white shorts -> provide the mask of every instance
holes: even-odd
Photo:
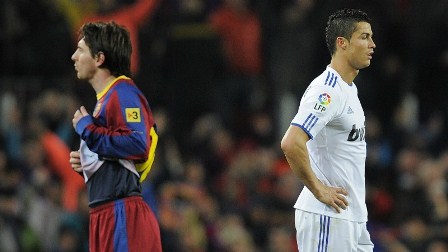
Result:
[[[300,252],[372,252],[374,246],[370,238],[365,222],[355,222],[326,216],[314,213],[307,212],[296,209],[295,214],[295,225],[297,233],[296,237],[298,246]]]

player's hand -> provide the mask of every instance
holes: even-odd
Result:
[[[82,172],[82,168],[80,158],[80,152],[78,151],[72,151],[70,154],[70,159],[69,161],[73,170],[77,172]]]
[[[346,209],[348,205],[348,202],[345,196],[349,195],[348,194],[346,190],[342,188],[329,187],[321,183],[321,187],[318,192],[315,196],[318,200],[327,205],[333,208],[338,213],[342,212],[340,211]]]
[[[75,112],[73,119],[72,120],[73,127],[76,128],[76,126],[80,119],[84,117],[89,115],[89,114],[85,108],[86,107],[82,106]]]

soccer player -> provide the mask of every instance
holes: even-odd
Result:
[[[298,247],[301,252],[316,251],[373,251],[373,244],[366,226],[367,218],[365,175],[366,144],[365,139],[365,116],[357,94],[358,92],[354,80],[360,70],[369,66],[376,46],[372,38],[372,32],[369,16],[360,10],[344,9],[334,13],[329,17],[326,28],[326,42],[331,55],[331,60],[325,71],[312,81],[302,96],[298,110],[281,142],[281,147],[292,170],[304,185],[295,205],[295,224],[297,232],[296,236]]]
[[[81,140],[80,149],[70,153],[70,162],[74,170],[83,174],[87,186],[90,211],[89,242],[89,251],[162,251],[159,226],[154,214],[142,198],[141,183],[147,175],[151,167],[158,138],[152,113],[145,97],[130,78],[130,59],[132,48],[129,33],[124,27],[112,22],[85,23],[81,28],[78,46],[72,57],[78,79],[87,80],[96,92],[97,103],[91,116],[83,105],[75,112],[72,123]]]

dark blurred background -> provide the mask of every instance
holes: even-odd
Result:
[[[301,95],[312,79],[323,71],[331,59],[325,44],[324,29],[328,16],[337,9],[346,7],[363,9],[371,17],[376,47],[371,66],[361,71],[355,80],[366,115],[368,154],[366,162],[367,202],[369,210],[368,226],[377,251],[448,251],[448,210],[447,185],[448,157],[447,108],[444,100],[448,93],[448,0],[115,0],[0,0],[0,251],[87,251],[88,229],[88,209],[83,179],[70,169],[68,152],[79,148],[79,140],[72,128],[71,120],[76,109],[82,104],[92,111],[96,101],[94,92],[88,83],[77,80],[71,56],[76,48],[78,29],[83,22],[94,20],[114,20],[129,28],[133,41],[133,78],[149,100],[156,119],[160,139],[155,162],[148,179],[143,185],[145,199],[157,214],[160,224],[164,251],[258,251],[267,252],[296,251],[293,205],[303,185],[292,174],[280,149],[280,140],[296,112]]]

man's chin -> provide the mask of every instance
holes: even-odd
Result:
[[[370,66],[370,61],[367,62],[360,67],[359,67],[358,71],[359,70],[366,68]]]

